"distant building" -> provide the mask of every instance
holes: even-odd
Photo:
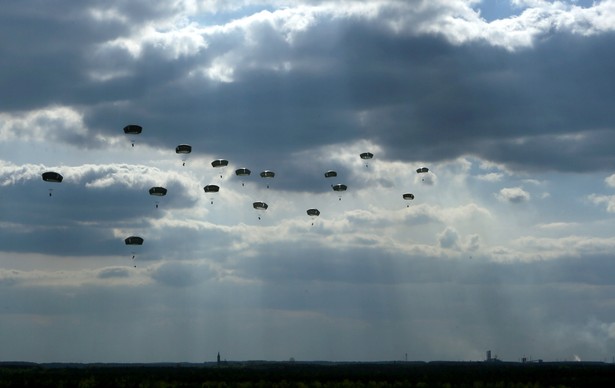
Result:
[[[491,350],[487,350],[486,355],[485,363],[486,362],[500,362],[502,361],[498,359],[497,355],[496,355],[492,357]]]

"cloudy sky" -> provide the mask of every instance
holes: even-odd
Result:
[[[108,1],[26,0],[3,4],[0,23],[0,360],[95,362],[213,361],[219,351],[223,359],[366,361],[409,360],[483,360],[487,349],[503,360],[611,360],[615,353],[615,178],[615,1],[480,0],[242,0]],[[44,182],[41,173],[56,170],[65,177],[62,183]],[[179,143],[193,145],[185,162],[174,150]],[[122,130],[128,124],[142,125],[143,133],[129,137]],[[166,186],[168,195],[158,198],[148,195],[149,187]],[[135,235],[144,238],[143,246],[126,246],[124,238]],[[226,168],[214,169],[210,163],[219,157],[230,161]],[[234,171],[245,166],[253,172],[249,177],[237,177]],[[258,213],[251,203],[264,200],[270,207]],[[220,185],[218,194],[205,194],[204,185]],[[343,182],[349,190],[339,194],[330,187]],[[259,177],[266,168],[277,173],[273,179]],[[310,218],[305,210],[318,207],[321,216]],[[337,170],[337,178],[324,178],[326,170]],[[361,152],[373,152],[372,160],[361,160]],[[403,193],[414,193],[414,201],[403,200]],[[416,174],[425,165],[430,173]]]

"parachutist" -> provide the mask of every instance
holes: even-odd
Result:
[[[158,208],[158,204],[156,204],[155,207]]]

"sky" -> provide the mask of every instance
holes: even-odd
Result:
[[[203,362],[217,359],[301,361],[484,360],[487,350],[502,360],[609,361],[615,357],[615,106],[615,1],[479,0],[241,0],[108,1],[26,0],[3,4],[0,25],[0,361],[67,362]],[[122,130],[128,124],[142,125],[142,133],[131,137]],[[46,170],[62,174],[62,183],[43,181]],[[193,146],[185,159],[174,151],[179,143]],[[149,188],[167,187],[166,197],[149,196]],[[140,247],[124,244],[129,235],[145,239]],[[211,161],[221,158],[230,161],[226,168],[212,168]],[[219,193],[204,193],[205,185],[219,185]],[[237,177],[238,168],[250,168],[251,176]],[[332,191],[333,184],[347,184],[346,192]],[[269,204],[265,211],[252,208],[256,201]],[[263,170],[275,171],[274,178],[260,178]],[[320,210],[318,218],[306,215],[310,207]],[[338,177],[324,178],[327,170],[336,170]],[[373,159],[360,159],[362,152],[372,152]]]

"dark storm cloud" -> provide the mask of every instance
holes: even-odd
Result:
[[[127,122],[139,122],[145,127],[143,142],[169,147],[181,141],[191,143],[197,152],[208,152],[246,164],[282,166],[295,153],[325,145],[371,139],[383,146],[388,159],[437,161],[470,154],[523,169],[540,168],[567,171],[603,170],[613,166],[611,128],[614,124],[611,115],[614,55],[611,49],[613,34],[581,37],[559,32],[538,40],[534,46],[512,52],[480,42],[454,46],[439,38],[396,34],[380,25],[359,19],[323,18],[317,26],[295,34],[290,44],[271,23],[255,23],[249,27],[251,46],[246,44],[245,30],[206,35],[207,47],[191,54],[174,57],[164,53],[160,47],[146,42],[136,58],[117,48],[96,46],[125,34],[143,19],[154,21],[164,10],[152,8],[145,12],[140,5],[115,4],[126,22],[94,20],[87,12],[74,9],[62,18],[39,20],[41,16],[6,12],[10,30],[19,30],[14,42],[37,35],[43,38],[39,46],[20,54],[12,45],[3,45],[8,66],[21,72],[2,82],[17,94],[2,99],[16,109],[53,104],[83,105],[87,127],[105,135],[116,135]],[[224,55],[230,55],[234,82],[222,83],[187,75]],[[123,71],[124,75],[104,81],[88,79],[87,71]],[[557,137],[566,134],[585,134],[580,139]],[[286,62],[292,65],[286,72],[278,69]],[[129,101],[123,105],[111,105],[112,101]],[[18,27],[20,22],[37,28]],[[549,147],[555,141],[562,146]]]

